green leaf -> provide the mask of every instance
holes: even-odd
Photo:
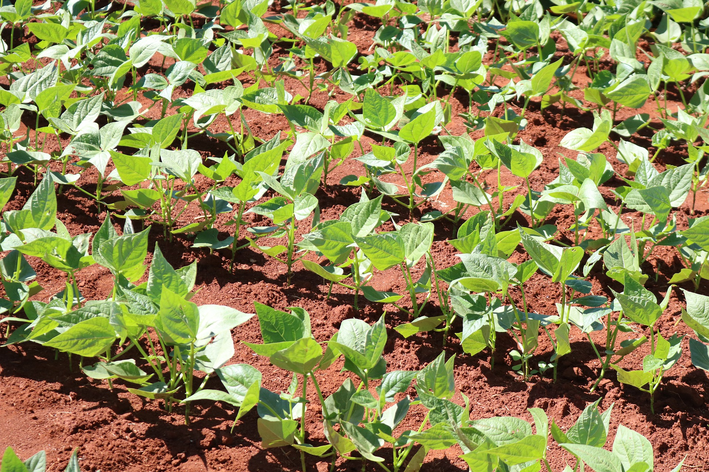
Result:
[[[417,388],[422,389],[428,394],[438,398],[451,398],[455,392],[455,382],[453,370],[453,365],[455,356],[450,357],[449,361],[445,361],[445,353],[441,353],[436,359],[421,370],[417,375]]]
[[[151,158],[123,154],[118,152],[109,151],[113,162],[118,172],[120,180],[127,186],[131,186],[139,184],[146,180],[150,175],[151,167]]]
[[[326,280],[333,282],[339,282],[349,277],[349,275],[344,273],[342,269],[338,267],[334,266],[322,266],[315,262],[304,259],[301,262],[305,268],[313,272],[321,277]]]
[[[558,61],[547,65],[533,75],[531,79],[532,91],[533,96],[539,96],[545,94],[549,89],[555,73],[563,61],[561,59]]]
[[[385,346],[387,337],[384,322],[384,316],[376,323],[370,327],[366,322],[356,319],[348,319],[342,322],[336,341],[329,342],[341,351],[347,360],[361,370],[366,369],[372,369],[380,362],[382,353]]]
[[[286,446],[294,443],[294,435],[299,423],[294,420],[284,420],[259,418],[257,421],[257,428],[262,440],[261,446],[266,449],[268,448]]]
[[[128,234],[106,240],[98,247],[99,257],[96,261],[108,268],[116,275],[123,275],[130,280],[134,280],[143,275],[145,269],[144,262],[147,255],[149,228],[137,234]]]
[[[644,372],[643,370],[627,371],[614,364],[612,366],[617,372],[618,381],[635,387],[641,389],[650,382],[651,382],[655,374],[655,371]]]
[[[75,354],[85,357],[92,357],[104,353],[116,341],[116,333],[114,329],[111,325],[108,318],[102,317],[95,317],[83,321],[77,324],[53,338],[49,341],[44,343],[45,346],[55,348],[65,352],[69,352]]]
[[[623,466],[624,470],[628,471],[634,465],[643,462],[649,466],[649,470],[653,470],[654,458],[652,445],[649,440],[642,435],[620,424],[613,443],[613,452],[620,460]]]
[[[159,399],[171,399],[178,389],[168,390],[168,386],[163,382],[155,382],[153,383],[138,389],[133,389],[129,388],[128,391],[136,395],[154,400]]]
[[[428,448],[422,446],[410,460],[404,472],[418,472],[423,465],[425,459],[428,452]]]
[[[286,349],[277,352],[270,357],[271,363],[281,368],[297,374],[304,375],[311,373],[319,363],[323,356],[322,346],[310,336],[299,340]]]
[[[38,39],[52,43],[60,43],[66,39],[69,32],[67,28],[59,24],[53,23],[28,23],[27,27],[30,33],[35,35]]]
[[[57,203],[53,180],[45,177],[40,183],[37,188],[32,194],[29,199],[23,207],[23,210],[30,210],[34,225],[33,227],[46,230],[50,230],[54,226],[56,217],[57,207]]]
[[[394,303],[403,297],[401,295],[391,292],[379,291],[370,286],[362,286],[361,289],[366,299],[373,302],[378,303]]]
[[[506,145],[494,140],[490,140],[487,142],[493,145],[492,151],[514,175],[523,178],[529,177],[533,171],[541,165],[543,158],[539,151],[526,145],[519,147],[519,150]]]
[[[177,16],[181,16],[190,15],[195,9],[195,4],[194,0],[163,0],[166,7],[173,13]]]
[[[345,68],[357,53],[357,49],[356,45],[348,41],[334,37],[328,39],[331,49],[332,68]]]
[[[208,400],[216,402],[222,402],[230,404],[238,407],[242,404],[228,393],[220,390],[204,389],[199,391],[194,394],[187,397],[183,400],[183,403],[195,401]]]
[[[694,224],[688,229],[680,232],[680,234],[690,240],[690,242],[697,244],[705,251],[709,251],[709,217],[704,217],[694,222]]]
[[[386,270],[400,263],[405,259],[404,246],[398,234],[392,233],[381,233],[375,235],[367,236],[360,238],[355,237],[354,240],[366,256],[378,270]]]
[[[625,315],[633,321],[646,326],[653,326],[657,320],[661,317],[663,309],[656,303],[653,295],[631,277],[626,276],[626,290],[622,293],[613,292],[621,306]]]
[[[709,297],[682,289],[686,302],[686,311],[682,310],[682,318],[685,323],[699,335],[705,338],[709,338]]]
[[[538,267],[549,275],[552,276],[557,273],[560,266],[561,249],[556,247],[544,244],[540,242],[525,232],[520,232],[523,245],[530,257],[534,260]]]
[[[646,77],[642,75],[633,75],[616,86],[609,90],[604,90],[604,94],[613,101],[630,108],[641,108],[645,103],[651,92],[650,86]]]
[[[397,117],[396,109],[387,98],[382,97],[379,93],[372,89],[366,89],[363,105],[363,119],[366,126],[378,130],[388,128]]]
[[[510,417],[491,417],[470,422],[472,427],[491,441],[495,446],[499,446],[516,442],[524,438],[532,435],[532,429],[529,423],[520,418]]]
[[[507,24],[507,28],[501,34],[511,41],[518,49],[525,50],[538,44],[540,31],[538,23],[531,21],[518,21],[511,21]]]
[[[672,208],[667,188],[659,186],[643,189],[633,189],[625,196],[624,201],[627,207],[646,213],[653,213],[661,223],[666,221]]]
[[[188,294],[189,289],[178,273],[167,261],[164,257],[158,245],[156,244],[146,287],[147,293],[155,303],[161,302],[161,294],[164,287],[168,289],[179,296],[184,297]]]
[[[609,117],[595,115],[594,129],[590,130],[587,128],[578,128],[565,135],[560,144],[560,146],[579,151],[591,152],[606,142],[612,127],[612,121]]]
[[[430,135],[435,125],[436,117],[436,112],[433,108],[427,112],[416,117],[401,128],[399,132],[399,137],[410,143],[417,144],[422,140]]]
[[[399,325],[395,327],[395,330],[405,338],[407,338],[419,333],[430,331],[439,326],[445,319],[444,315],[431,317],[421,316],[412,322]]]
[[[299,316],[297,312],[286,313],[272,308],[257,302],[254,303],[259,322],[262,336],[265,344],[288,342],[293,342],[299,339],[310,336],[310,322],[308,316]]]
[[[339,222],[349,222],[351,230],[350,232],[352,236],[363,237],[369,235],[380,223],[381,205],[383,197],[380,196],[372,200],[361,201],[350,206],[340,215]],[[353,242],[350,237],[350,244]]]
[[[0,209],[4,208],[4,207],[10,199],[14,191],[17,178],[15,177],[0,178]]]
[[[172,292],[168,287],[163,287],[160,299],[160,309],[158,313],[157,324],[158,329],[164,333],[175,342],[182,344],[192,343],[196,340],[199,327],[199,312],[197,305],[184,299],[184,297]]]
[[[690,337],[689,344],[692,363],[695,367],[700,368],[706,371],[709,371],[709,346],[698,341]]]
[[[396,393],[403,393],[407,391],[417,374],[417,371],[392,371],[384,375],[381,384],[376,388],[377,392],[380,396],[384,396],[386,402],[394,401]]]
[[[409,223],[401,227],[398,233],[403,244],[405,256],[409,266],[413,266],[430,250],[434,235],[434,227],[433,223],[425,223],[421,224]]]
[[[425,449],[438,450],[445,450],[458,443],[457,438],[445,423],[438,423],[432,427],[421,432],[415,432],[409,435],[410,439],[423,445]]]
[[[594,402],[586,407],[573,426],[568,431],[562,441],[592,446],[601,447],[605,444],[607,437],[607,431],[603,416],[598,409],[598,402]]]
[[[250,389],[255,384],[260,386],[262,379],[262,373],[252,366],[247,364],[234,364],[222,367],[216,370],[218,376],[231,397],[241,404],[246,400],[250,393]]]
[[[45,472],[46,468],[46,455],[45,451],[40,451],[25,461],[24,460],[24,464],[27,468],[27,472]]]
[[[581,459],[596,472],[623,472],[622,464],[617,455],[600,447],[596,447],[587,445],[573,444],[561,444],[559,445]]]
[[[175,41],[172,46],[179,59],[183,61],[188,61],[197,64],[201,63],[206,59],[209,54],[209,50],[203,46],[202,42],[196,39],[188,38],[182,38]]]
[[[12,447],[8,446],[4,452],[2,460],[2,472],[28,472],[28,469],[15,453]]]
[[[531,435],[513,443],[500,446],[488,450],[487,453],[498,457],[508,465],[515,465],[522,464],[526,462],[536,461],[542,458],[546,450],[546,438],[538,435]]]

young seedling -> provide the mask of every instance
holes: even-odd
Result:
[[[632,321],[650,329],[650,346],[651,352],[643,358],[643,370],[627,371],[616,365],[612,365],[618,374],[618,380],[622,383],[631,385],[650,394],[651,400],[651,410],[654,414],[654,401],[655,393],[660,385],[664,373],[672,367],[679,359],[682,353],[681,344],[682,336],[674,334],[666,341],[654,326],[668,306],[672,290],[671,286],[662,302],[658,305],[654,295],[631,277],[627,276],[623,293],[613,292],[625,315]]]
[[[559,284],[562,296],[561,302],[558,307],[559,311],[558,327],[555,331],[556,341],[552,340],[550,332],[545,329],[554,347],[554,353],[551,360],[554,370],[554,381],[556,377],[559,358],[571,352],[571,348],[569,340],[569,306],[567,302],[567,285],[571,288],[573,298],[574,287],[577,280],[571,276],[577,268],[584,254],[583,249],[579,247],[563,248],[542,243],[537,239],[520,230],[523,246],[542,272],[551,277],[551,282]]]

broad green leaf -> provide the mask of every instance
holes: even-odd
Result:
[[[203,62],[209,54],[209,50],[203,46],[202,42],[196,39],[188,38],[181,38],[173,43],[173,49],[181,61],[187,61],[198,64]]]
[[[69,32],[68,29],[60,24],[52,23],[29,23],[27,27],[30,33],[34,34],[38,39],[52,43],[61,43],[67,36]]]
[[[92,357],[104,353],[116,341],[116,332],[106,317],[95,317],[83,321],[77,324],[53,338],[49,341],[44,343],[45,346],[54,348],[67,352],[85,357]]]
[[[623,467],[621,462],[617,455],[600,447],[596,447],[587,445],[575,444],[561,444],[562,447],[581,459],[596,472],[623,472]]]
[[[619,382],[633,386],[639,389],[643,388],[646,385],[651,382],[655,374],[654,371],[645,372],[642,370],[627,371],[615,365],[612,366],[617,373],[617,377]]]
[[[319,363],[323,356],[322,348],[319,343],[309,336],[298,340],[286,349],[277,352],[270,357],[270,361],[276,366],[297,374],[304,375],[312,372]]]
[[[380,196],[372,200],[361,201],[349,206],[341,215],[339,219],[342,222],[350,222],[352,236],[363,237],[369,235],[380,223],[381,205],[383,196]]]
[[[633,321],[646,326],[652,326],[662,316],[662,308],[657,304],[653,294],[643,287],[630,276],[626,276],[626,285],[624,293],[613,292],[621,306],[625,315]]]
[[[288,342],[293,342],[304,337],[310,337],[310,322],[308,317],[299,316],[297,312],[288,313],[277,310],[265,305],[255,302],[254,304],[259,321],[262,337],[265,344]]]
[[[412,322],[399,325],[395,327],[395,330],[405,338],[410,337],[421,332],[427,332],[439,326],[445,319],[444,315],[431,317],[421,316]]]
[[[129,234],[109,239],[104,242],[99,246],[98,251],[101,257],[96,261],[104,265],[108,268],[116,275],[120,274],[126,276],[126,278],[135,280],[141,276],[145,270],[144,261],[147,255],[149,229],[136,234]]]
[[[690,337],[689,344],[692,363],[694,366],[709,372],[709,346],[698,341]]]
[[[598,402],[594,402],[586,407],[573,426],[568,431],[563,439],[566,442],[571,442],[575,444],[580,444],[598,447],[604,447],[607,437],[607,430],[603,416],[598,409]]]
[[[382,318],[371,327],[362,320],[352,319],[345,320],[341,325],[336,342],[332,341],[330,343],[342,351],[346,358],[360,369],[371,369],[375,367],[380,360],[386,341],[386,329]]]
[[[269,418],[258,418],[257,423],[258,431],[262,439],[261,446],[266,449],[274,447],[278,447],[290,445],[294,443],[294,435],[299,423],[293,419],[281,420]]]
[[[127,186],[131,186],[139,184],[146,180],[150,176],[151,168],[151,159],[148,157],[143,157],[123,154],[118,152],[110,151],[112,160],[118,172],[120,180]]]
[[[2,460],[2,472],[20,472],[28,472],[28,469],[15,453],[12,447],[8,446],[5,450]]]
[[[10,199],[14,191],[17,177],[7,177],[3,178],[0,178],[0,209],[1,211]]]
[[[356,45],[348,41],[333,37],[329,39],[329,41],[331,48],[331,56],[333,68],[346,67],[348,63],[352,60],[357,53],[357,49]]]
[[[426,223],[420,224],[410,223],[405,225],[398,231],[399,237],[403,243],[405,256],[410,267],[415,264],[430,250],[434,234],[434,227],[433,223]]]
[[[540,460],[544,456],[546,449],[546,438],[538,435],[531,435],[511,444],[507,444],[488,450],[487,453],[498,457],[507,464],[511,466],[528,462]]]
[[[543,158],[539,152],[529,146],[520,146],[518,150],[494,140],[487,141],[492,144],[494,153],[513,174],[522,178],[526,178],[530,176],[533,171],[541,165]]]
[[[34,224],[32,227],[47,230],[51,229],[55,223],[57,208],[57,203],[53,180],[45,177],[40,183],[37,188],[32,194],[29,199],[23,207],[23,210],[29,210]]]
[[[385,396],[385,401],[389,402],[394,401],[396,393],[403,393],[407,391],[417,374],[417,371],[391,371],[384,376],[381,383],[377,388],[377,394]]]
[[[652,187],[661,186],[667,189],[669,193],[669,198],[671,206],[676,208],[681,206],[686,199],[691,187],[694,168],[694,164],[687,164],[682,166],[669,169],[653,178],[652,178],[646,187]]]
[[[531,21],[511,21],[507,24],[507,28],[501,33],[518,48],[522,50],[525,50],[538,44],[540,31],[538,23]]]
[[[195,401],[208,400],[216,402],[222,402],[230,404],[238,407],[242,403],[228,393],[220,390],[204,389],[199,391],[194,394],[187,397],[183,400],[184,403],[189,402]]]
[[[427,112],[420,115],[410,121],[399,130],[399,137],[408,142],[418,145],[419,142],[430,135],[435,125],[436,119],[436,114],[435,109],[432,109]]]
[[[172,292],[169,288],[165,287],[161,291],[160,305],[160,309],[158,313],[158,329],[175,342],[181,344],[192,343],[196,340],[199,327],[199,311],[197,307],[194,303],[187,301],[184,297]]]
[[[244,401],[249,392],[251,386],[255,384],[260,385],[262,378],[261,372],[255,368],[247,364],[234,364],[219,368],[216,371],[222,383],[228,392],[234,399],[240,403]]]
[[[651,471],[653,469],[654,459],[652,445],[649,440],[642,435],[620,424],[618,428],[613,444],[613,452],[620,460],[623,466],[624,470],[628,471],[635,464],[643,462],[649,466]]]
[[[161,302],[161,295],[163,288],[167,288],[178,296],[184,297],[188,294],[189,290],[186,284],[174,268],[168,263],[158,245],[156,243],[148,278],[146,290],[148,294],[155,303]]]
[[[428,394],[440,399],[452,397],[455,392],[455,381],[453,373],[453,365],[455,356],[450,357],[449,361],[445,361],[445,353],[441,353],[436,359],[421,370],[417,375],[417,388],[422,389]]]
[[[495,446],[499,446],[514,443],[524,438],[532,435],[532,429],[529,423],[519,418],[511,417],[493,417],[489,418],[471,421],[471,426],[491,441]]]
[[[633,189],[625,196],[624,201],[627,207],[633,209],[646,213],[654,214],[661,223],[666,221],[672,208],[669,193],[666,187],[656,186],[651,188],[639,189]]]
[[[612,127],[612,121],[609,116],[601,116],[595,115],[594,122],[594,127],[591,131],[587,128],[578,128],[565,135],[561,142],[560,146],[579,151],[591,152],[603,144],[607,139]]]
[[[630,108],[641,108],[645,103],[651,92],[650,86],[646,77],[641,75],[633,75],[616,86],[609,90],[604,90],[605,95],[612,100]]]
[[[377,130],[387,128],[397,118],[397,113],[395,108],[388,99],[383,97],[377,92],[372,89],[366,89],[363,105],[363,118],[364,122],[367,126]]]
[[[194,0],[163,0],[165,6],[173,13],[178,16],[182,16],[191,14],[195,9],[196,5]]]
[[[424,448],[432,450],[445,450],[458,443],[458,441],[455,435],[445,423],[438,423],[432,427],[421,432],[416,432],[409,434],[409,438],[418,443],[423,445]]]
[[[688,239],[692,243],[699,245],[704,251],[709,251],[709,218],[705,217],[697,220],[689,229],[680,232],[680,234]]]
[[[393,292],[378,291],[372,287],[368,286],[362,286],[361,289],[366,299],[373,302],[378,303],[394,303],[402,298],[402,295],[397,294]]]
[[[555,73],[563,61],[560,59],[559,61],[545,65],[542,69],[535,73],[531,79],[532,92],[533,96],[539,96],[546,93],[549,89]]]
[[[355,237],[354,240],[367,257],[378,270],[386,270],[404,261],[405,257],[404,246],[398,234],[392,233],[382,233],[360,238]]]
[[[709,297],[682,289],[686,302],[686,311],[682,310],[682,318],[685,323],[698,334],[703,337],[709,339]]]

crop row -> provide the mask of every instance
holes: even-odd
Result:
[[[644,286],[650,276],[641,269],[658,246],[674,247],[684,266],[668,283],[694,283],[681,318],[699,337],[689,341],[693,365],[709,371],[709,297],[697,293],[709,273],[709,217],[693,218],[697,194],[707,181],[706,151],[709,84],[701,82],[709,71],[704,5],[699,2],[574,3],[553,5],[549,14],[539,2],[432,1],[308,6],[294,2],[285,14],[273,14],[264,0],[197,5],[189,0],[147,1],[96,8],[95,2],[44,3],[22,0],[0,8],[4,31],[0,66],[9,79],[0,91],[4,176],[0,181],[0,205],[12,202],[18,167],[32,169],[37,187],[21,209],[2,213],[2,322],[9,323],[7,344],[30,341],[99,362],[82,368],[90,378],[133,382],[132,393],[173,405],[198,400],[224,401],[240,407],[237,420],[256,406],[264,447],[292,445],[304,453],[381,461],[375,452],[387,444],[393,449],[393,469],[417,470],[428,450],[460,445],[472,470],[543,463],[549,428],[544,413],[534,409],[536,435],[525,421],[507,418],[470,421],[465,407],[453,403],[453,361],[442,356],[418,372],[387,371],[382,355],[387,336],[383,318],[372,327],[357,319],[346,320],[335,337],[325,342],[312,338],[308,313],[299,308],[287,313],[256,304],[264,343],[249,347],[294,376],[289,392],[270,392],[261,386],[261,373],[249,364],[225,365],[234,353],[231,331],[252,316],[231,308],[191,303],[197,265],[174,269],[156,247],[146,279],[148,232],[160,224],[165,238],[190,234],[196,247],[229,252],[232,260],[247,246],[285,264],[288,285],[299,266],[353,292],[355,310],[362,300],[392,305],[412,318],[395,329],[405,337],[437,329],[447,341],[454,326],[465,354],[494,353],[498,333],[510,333],[518,347],[509,353],[522,377],[556,370],[560,358],[571,353],[570,332],[575,328],[588,338],[602,366],[594,389],[611,368],[619,381],[653,394],[681,355],[681,335],[663,337],[655,326],[667,309],[672,289],[661,300]],[[595,432],[550,430],[557,443],[596,470],[651,470],[652,454],[648,441],[627,429],[618,433],[612,452],[604,451],[609,416],[591,405],[578,424],[595,424]],[[569,131],[559,145],[580,154],[560,160],[558,177],[536,192],[529,180],[545,161],[541,151],[523,140],[531,103],[543,111],[551,107],[575,107],[594,116],[593,126]],[[72,235],[57,217],[57,189],[76,188],[108,213],[97,234]],[[345,176],[338,184],[361,189],[361,199],[334,220],[321,221],[317,189],[328,186],[335,168],[354,158],[362,167],[362,174]],[[114,278],[111,298],[87,302],[80,293],[77,273],[94,263],[108,269]],[[561,292],[556,314],[529,311],[524,286],[538,272]],[[442,268],[431,253],[437,223],[445,218],[459,226],[452,244],[462,262]],[[36,296],[41,289],[29,257],[36,257],[67,275],[64,289],[45,303]],[[311,383],[317,393],[328,445],[306,444],[306,390]],[[360,385],[348,381],[326,399],[315,376],[341,357]],[[468,93],[467,128],[483,132],[478,140],[448,132],[456,90]],[[368,52],[348,40],[349,26],[357,14],[381,25]],[[659,171],[653,161],[674,142],[686,147],[685,164]],[[611,298],[593,294],[588,276],[599,270],[624,287]],[[252,133],[253,123],[266,116],[284,116],[289,130],[268,137]],[[376,291],[374,281],[386,270],[401,270],[406,293]],[[428,413],[419,430],[393,435],[412,405],[423,405]],[[546,222],[556,207],[572,207],[576,223],[561,229]],[[225,154],[206,158],[189,145],[197,136],[219,145]],[[643,345],[648,350],[641,370],[623,370],[621,360]],[[444,192],[451,192],[455,205],[450,211],[419,211]],[[548,336],[554,349],[549,360],[532,364],[542,334]],[[442,151],[423,166],[421,144],[436,135]],[[617,123],[617,110],[646,108],[653,99],[657,118],[643,112]],[[405,225],[382,206],[385,200],[398,204],[411,218]],[[204,389],[210,374],[218,374],[226,391]],[[612,145],[623,172],[596,149]],[[200,209],[202,219],[179,225],[189,207]],[[247,212],[269,220],[267,227],[246,224]],[[655,153],[633,142],[649,131]],[[676,91],[683,105],[673,114],[666,101]],[[520,188],[501,185],[505,171],[519,179]],[[640,228],[622,221],[629,211],[641,216]],[[688,227],[677,225],[683,204],[689,207]],[[590,338],[594,331],[606,332],[602,350]],[[108,214],[124,219],[122,235],[117,233]],[[433,300],[439,315],[423,316],[424,307]],[[574,234],[568,244],[553,239],[564,230]],[[527,225],[511,227],[512,215],[524,215]],[[524,252],[524,263],[508,261],[514,251]],[[311,103],[318,93],[328,96],[323,107]],[[87,175],[96,175],[95,186],[80,183]],[[583,67],[588,83],[574,83]],[[492,176],[499,184],[492,190],[485,181]],[[414,385],[417,398],[402,397]],[[234,228],[228,237],[220,239],[224,227]],[[306,97],[289,87],[299,83]]]

